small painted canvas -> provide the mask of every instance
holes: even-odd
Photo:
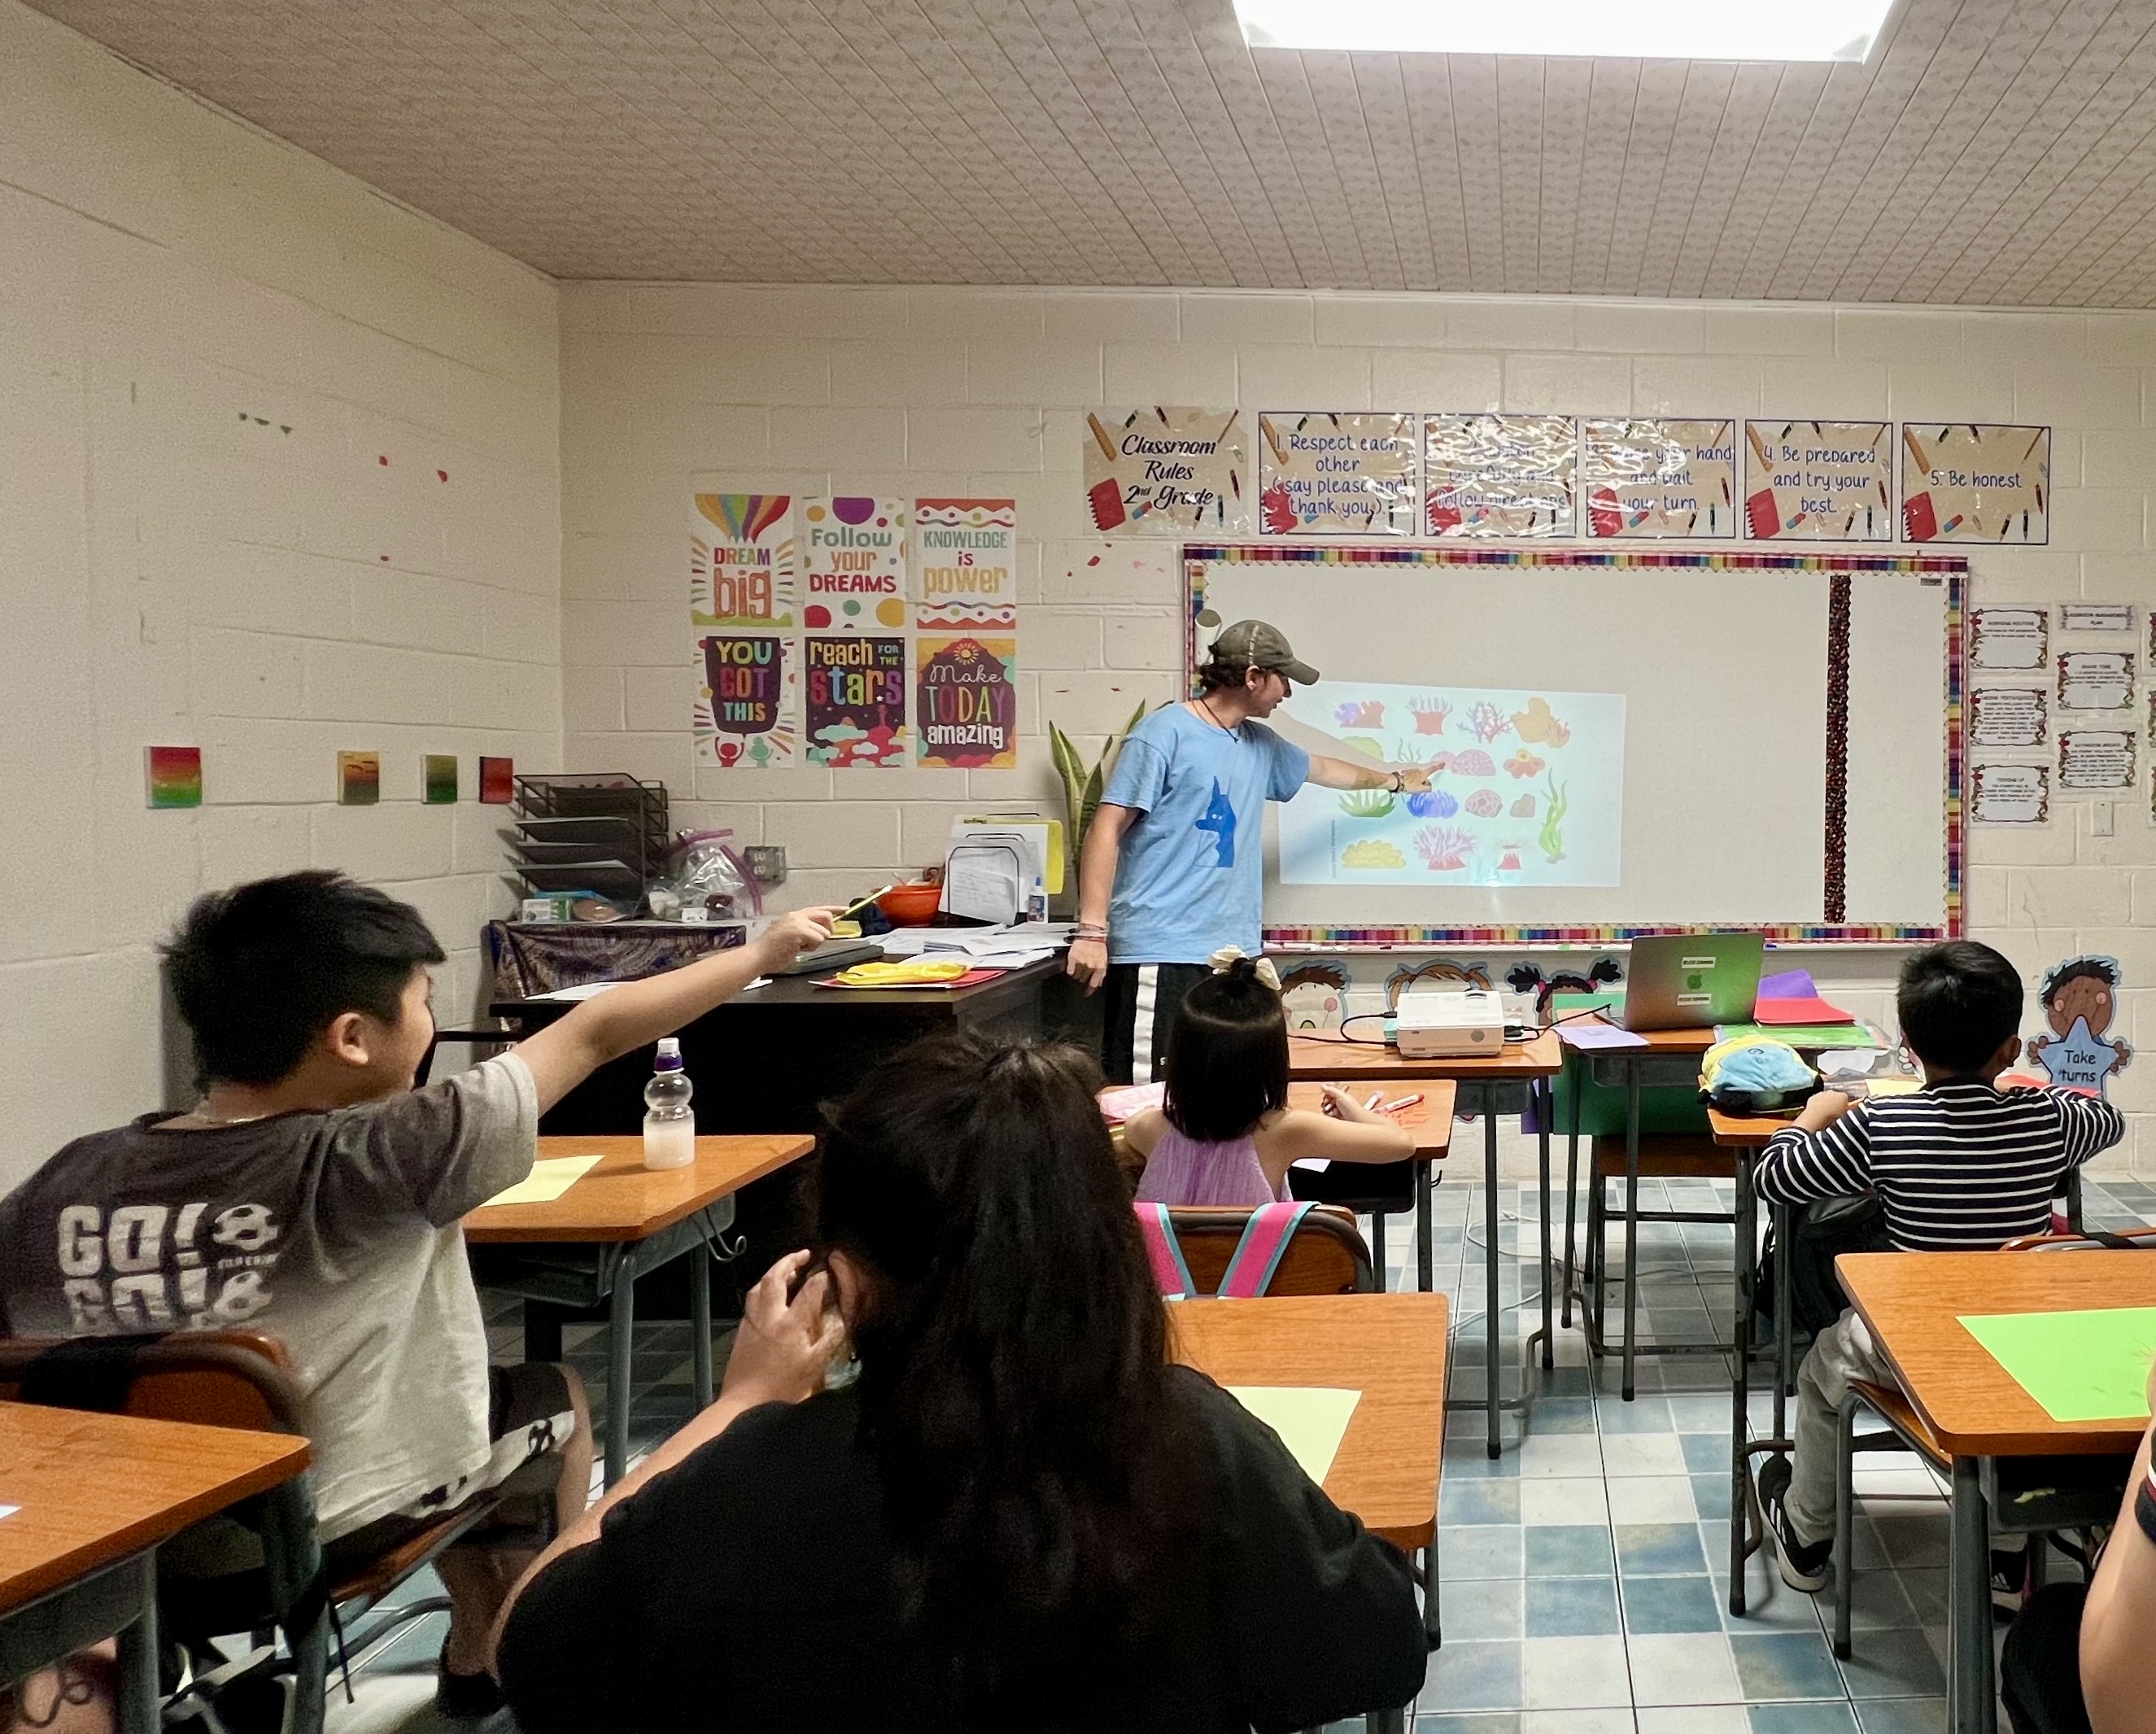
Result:
[[[377,751],[341,751],[338,754],[339,802],[343,805],[377,805],[380,796],[380,756]]]
[[[482,804],[508,805],[514,800],[514,762],[511,758],[481,756],[479,760],[480,788],[479,799]]]
[[[147,805],[153,809],[199,807],[203,803],[201,749],[192,746],[151,746],[146,749]]]
[[[425,754],[423,762],[423,800],[427,804],[455,804],[459,796],[459,762],[455,754]]]

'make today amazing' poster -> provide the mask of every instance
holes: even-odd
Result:
[[[1009,769],[1017,764],[1015,672],[1016,640],[1008,635],[953,636],[923,631],[916,639],[918,757],[921,764],[970,769]]]

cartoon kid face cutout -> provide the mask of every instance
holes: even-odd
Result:
[[[2046,1008],[2047,1021],[2054,1032],[2063,1037],[2071,1030],[2077,1018],[2084,1021],[2092,1034],[2101,1035],[2107,1030],[2115,1011],[2113,991],[2107,982],[2092,975],[2082,975],[2063,983],[2054,991]]]

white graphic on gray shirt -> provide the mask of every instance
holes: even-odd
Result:
[[[275,1268],[279,1226],[270,1208],[254,1201],[223,1208],[213,1217],[209,1241],[230,1253],[206,1253],[196,1243],[208,1203],[195,1201],[173,1212],[164,1204],[119,1205],[107,1217],[97,1206],[65,1205],[57,1214],[57,1256],[73,1332],[79,1334],[126,1333],[234,1325],[264,1311],[275,1298],[265,1280]]]

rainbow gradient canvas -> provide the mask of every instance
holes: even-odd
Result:
[[[379,802],[381,784],[379,753],[372,751],[342,751],[338,754],[339,802],[344,805],[372,805]]]
[[[147,805],[152,809],[200,807],[203,800],[201,749],[192,746],[151,746],[146,749]]]
[[[425,804],[454,804],[459,797],[459,761],[454,754],[424,754],[423,800]]]

